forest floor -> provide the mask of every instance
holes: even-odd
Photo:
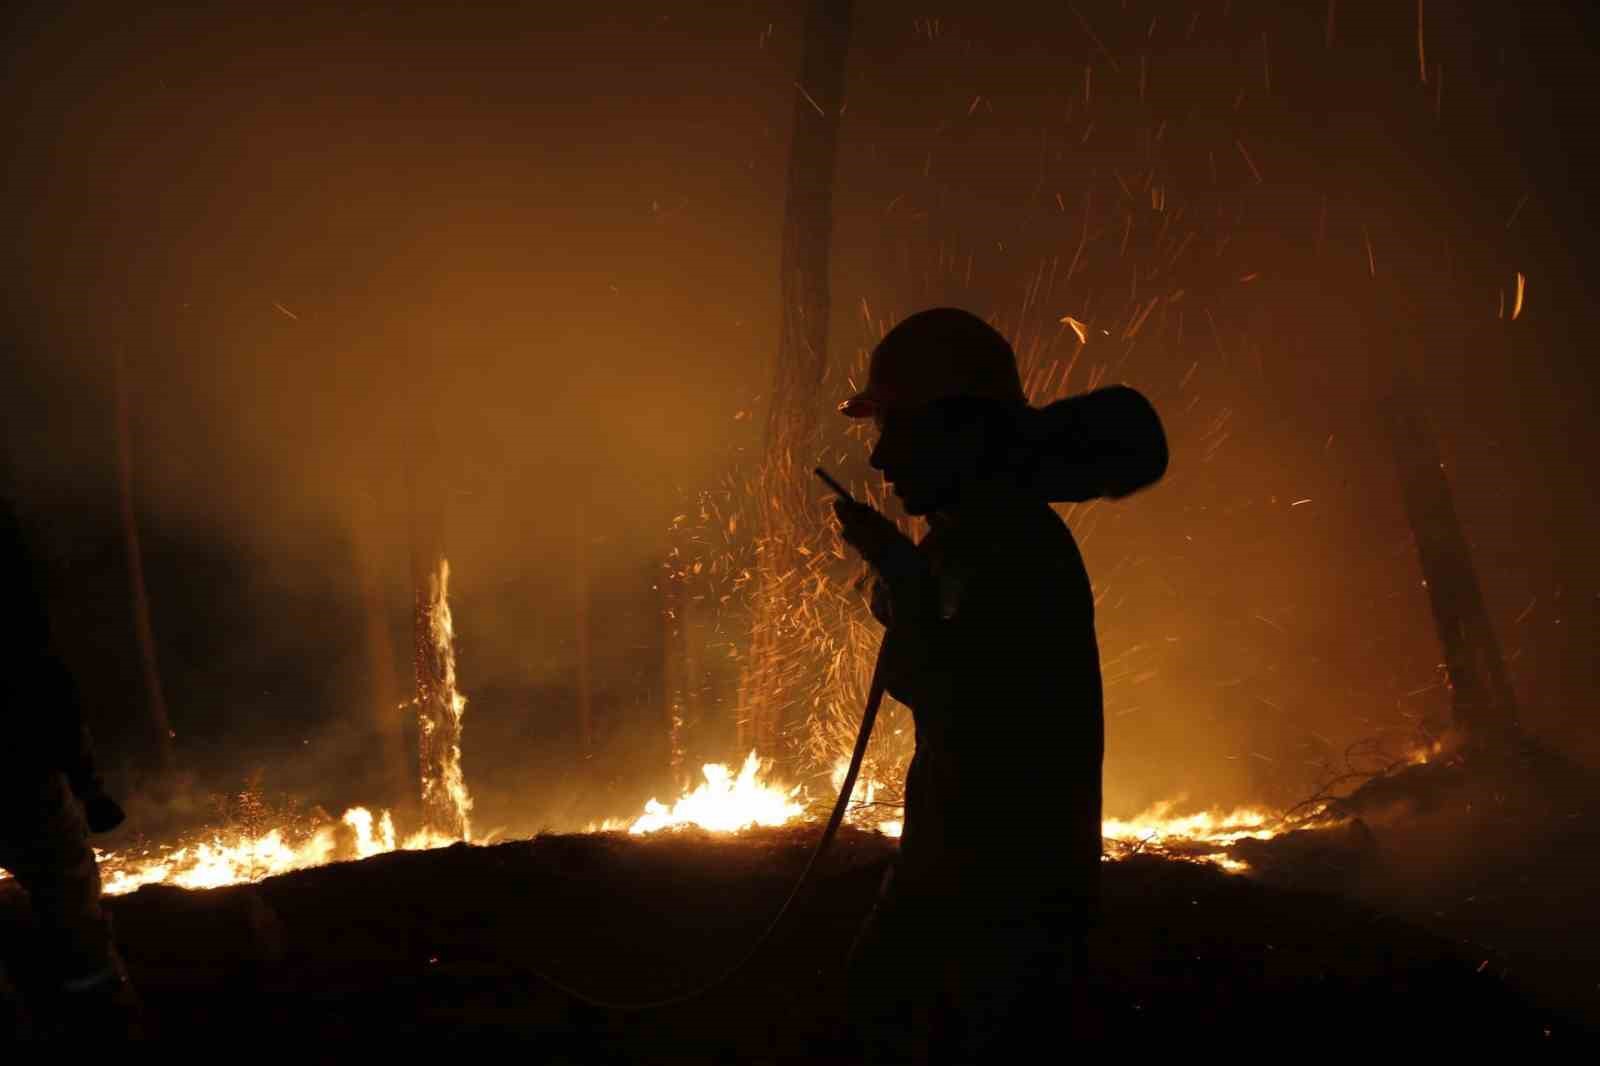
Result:
[[[740,956],[764,927],[809,855],[819,827],[802,826],[719,837],[704,833],[548,835],[525,841],[395,854],[301,871],[254,884],[199,892],[153,886],[108,902],[154,1036],[204,1052],[291,1044],[299,1058],[341,1058],[332,1041],[448,1038],[486,1034],[526,1041],[541,1062],[829,1062],[840,1054],[843,960],[896,843],[876,834],[846,829],[820,865],[816,883],[770,943],[738,977],[697,1000],[664,1010],[638,1013],[583,1007],[540,977],[541,972],[607,1000],[653,999],[694,987]],[[1518,968],[1539,936],[1491,952],[1464,929],[1497,927],[1480,912],[1464,918],[1433,906],[1429,893],[1390,887],[1392,900],[1362,902],[1353,895],[1375,896],[1370,833],[1287,843],[1259,877],[1229,874],[1211,866],[1146,855],[1105,864],[1105,914],[1093,946],[1099,970],[1091,1001],[1103,1035],[1119,1042],[1177,1036],[1228,1051],[1367,1046],[1391,1033],[1407,1039],[1538,1042],[1591,1039],[1600,1029],[1582,1015],[1585,990],[1559,981],[1595,982],[1594,968],[1578,958],[1565,979]],[[0,925],[16,971],[27,968],[27,913],[13,887],[0,885]],[[1523,884],[1523,895],[1499,906],[1535,906]],[[1295,886],[1332,882],[1341,892]]]

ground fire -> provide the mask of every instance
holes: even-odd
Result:
[[[336,821],[307,815],[288,819],[281,824],[199,832],[181,843],[132,851],[102,852],[99,856],[106,893],[114,895],[134,891],[147,884],[168,884],[186,888],[209,888],[246,883],[334,861],[360,859],[397,850],[421,850],[469,840],[471,797],[461,770],[461,731],[466,699],[457,688],[453,622],[449,602],[449,562],[442,558],[430,575],[425,594],[419,595],[419,626],[426,638],[427,666],[418,668],[430,679],[410,706],[417,711],[423,753],[420,795],[427,820],[454,829],[443,833],[429,823],[401,837],[390,811],[353,807]]]
[[[1090,0],[1058,5],[761,0],[742,5],[218,5],[123,11],[101,0],[23,1],[4,36],[13,107],[6,358],[0,361],[0,502],[17,513],[0,688],[0,1038],[155,1034],[214,1049],[281,1032],[312,1058],[347,1040],[514,1036],[558,1061],[859,1062],[878,1038],[932,1065],[970,1041],[1125,1045],[1130,1033],[1218,1034],[1250,1051],[1407,1030],[1484,1045],[1600,1039],[1600,735],[1591,726],[1600,599],[1592,338],[1600,333],[1591,216],[1600,15],[1537,0],[1273,4]],[[901,349],[889,339],[930,313],[944,326]]]

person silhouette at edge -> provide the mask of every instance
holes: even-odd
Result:
[[[54,995],[43,1027],[37,1011],[14,1009],[25,1034],[80,1039],[121,1039],[142,1035],[142,1013],[101,902],[101,878],[88,835],[116,829],[126,816],[106,791],[95,768],[89,733],[82,720],[77,692],[70,673],[52,651],[47,613],[35,566],[11,502],[0,496],[0,575],[7,598],[3,675],[5,744],[0,759],[0,867],[10,872],[28,896],[45,945]]]

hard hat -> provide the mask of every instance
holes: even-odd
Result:
[[[922,311],[903,320],[884,336],[871,353],[866,388],[839,405],[839,411],[851,418],[874,417],[886,409],[916,407],[942,399],[964,397],[989,400],[1021,410],[1027,406],[1014,351],[1008,341],[997,330],[969,311],[945,307]]]

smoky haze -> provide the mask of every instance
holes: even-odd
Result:
[[[268,784],[326,805],[396,802],[410,785],[388,737],[410,688],[411,552],[426,529],[452,559],[469,777],[486,825],[533,826],[628,812],[664,781],[659,579],[672,517],[759,451],[779,324],[778,252],[802,10],[755,1],[684,13],[632,4],[573,7],[235,5],[209,12],[43,4],[11,16],[6,82],[12,111],[8,449],[22,499],[49,557],[55,623],[114,772],[134,781],[151,748],[118,519],[116,396],[120,360],[157,655],[182,761],[218,790],[261,768]],[[833,250],[833,397],[883,324],[928,303],[960,303],[1070,357],[1062,315],[1101,325],[1075,370],[1077,389],[1098,373],[1145,389],[1166,415],[1175,450],[1170,480],[1142,497],[1073,514],[1097,587],[1108,688],[1108,807],[1122,811],[1183,793],[1194,803],[1292,802],[1351,741],[1440,723],[1448,712],[1433,624],[1371,399],[1399,362],[1423,376],[1494,619],[1532,729],[1588,758],[1600,755],[1584,727],[1594,679],[1593,442],[1580,182],[1564,159],[1577,94],[1531,72],[1574,68],[1581,28],[1488,4],[1430,5],[1421,81],[1414,13],[1341,8],[1329,50],[1326,5],[972,5],[858,4],[841,135]],[[601,747],[589,760],[575,748],[578,603],[585,595]],[[1122,305],[1161,294],[1161,329],[1127,339],[1109,333]],[[1153,281],[1171,225],[1197,236]],[[1502,308],[1521,271],[1528,305],[1515,324]],[[1045,299],[1026,296],[1052,262],[1065,279]]]

